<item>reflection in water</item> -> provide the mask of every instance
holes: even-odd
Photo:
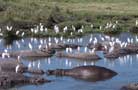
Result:
[[[71,43],[83,45],[85,47],[79,47],[75,50],[70,48],[66,48],[65,52],[68,53],[68,52],[70,53],[87,52],[91,52],[91,49],[88,49],[85,45],[89,44],[87,43],[91,43],[94,42],[95,43],[103,41],[114,41],[119,43],[123,46],[124,43],[122,42],[133,43],[138,42],[138,36],[132,36],[126,33],[127,34],[122,34],[118,37],[113,37],[105,35],[100,34],[102,35],[97,34],[86,36],[82,38],[70,39],[71,38],[65,39],[62,37],[58,38],[54,37],[56,38],[50,38],[52,37],[41,39],[43,38],[39,39],[35,38],[23,39],[16,41],[8,39],[9,40],[5,40],[6,45],[9,45],[5,48],[7,48],[7,50],[11,51],[15,50],[30,49],[30,50],[38,48],[39,45],[44,45],[52,43],[62,42],[67,43]],[[133,62],[133,60],[132,56],[128,55],[126,56],[117,58],[120,63],[120,65],[127,64],[129,63],[131,66]],[[74,65],[72,61],[67,59],[66,61],[65,59],[65,65],[70,66],[70,68],[73,64]],[[83,65],[85,66],[91,64],[91,65],[95,65],[95,62],[88,62],[84,60]],[[109,60],[111,61],[106,63],[110,63],[111,68],[112,67],[115,65],[114,61]],[[51,58],[49,58],[45,61],[50,65],[51,63]],[[103,54],[100,53],[102,52],[95,53],[99,55],[104,59]],[[35,62],[33,62],[32,66],[35,67]],[[36,66],[40,68],[40,61],[39,64]],[[34,58],[34,60],[37,59],[35,60],[39,59],[38,60],[41,58]],[[2,39],[0,39],[0,42],[2,42]],[[138,58],[138,55],[136,55],[136,58]],[[76,65],[78,66],[79,64],[77,63]],[[10,45],[13,44],[13,46]],[[105,58],[104,62],[106,60]],[[30,68],[30,63],[29,66]]]
[[[4,45],[7,46],[11,46],[13,44],[14,40],[9,38],[8,39],[4,39]]]

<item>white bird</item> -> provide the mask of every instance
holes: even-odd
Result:
[[[54,30],[57,34],[59,32],[59,28],[56,24],[54,27]]]
[[[34,61],[33,61],[32,65],[33,65],[34,68],[35,66],[36,65]]]
[[[17,30],[16,33],[16,35],[18,35],[20,31]]]
[[[118,24],[118,21],[114,22],[117,24]]]
[[[89,40],[90,44],[92,42],[92,38],[90,38]]]
[[[43,27],[42,23],[40,23],[40,31],[43,32],[44,30],[44,25]]]
[[[70,34],[72,37],[73,33],[73,32],[71,32]]]
[[[50,38],[49,36],[48,41],[51,42],[51,37]]]
[[[40,61],[39,61],[37,66],[38,68],[39,70],[40,68]]]
[[[62,37],[61,35],[60,40],[63,41],[63,36]]]
[[[91,52],[93,55],[95,52],[96,48],[93,48]]]
[[[3,59],[7,56],[9,59],[10,55],[7,50],[4,50],[3,54],[2,52],[2,57]]]
[[[127,45],[127,41],[124,46],[125,48]]]
[[[68,65],[69,62],[68,59],[66,59],[65,64],[66,65]]]
[[[39,51],[42,47],[41,43],[38,47]]]
[[[8,26],[6,27],[8,31],[11,31],[13,27],[12,26]]]
[[[90,27],[93,28],[94,26],[92,23]]]
[[[84,26],[82,24],[81,28],[84,29]]]
[[[93,42],[94,46],[98,41],[97,38],[95,38]]]
[[[78,30],[78,33],[83,33],[83,29],[82,28]]]
[[[116,24],[113,24],[112,28],[115,29],[116,28]]]
[[[32,34],[34,31],[34,29],[32,27],[31,30]]]
[[[107,46],[106,45],[104,46],[105,50],[107,50]]]
[[[99,29],[102,30],[102,26],[100,26]]]
[[[86,66],[87,64],[85,60],[83,65]]]
[[[49,42],[48,45],[51,46],[53,44]]]
[[[25,34],[23,31],[21,35],[23,37]]]
[[[78,52],[80,52],[80,46],[78,46],[77,49]]]
[[[20,65],[18,64],[15,69],[15,72],[18,73],[19,71]]]
[[[88,48],[86,46],[84,49],[85,54],[86,53]]]
[[[21,56],[18,56],[17,59],[18,62],[21,62]]]
[[[70,53],[72,53],[72,48],[69,48]]]
[[[3,33],[0,33],[0,36],[3,36]]]
[[[104,41],[105,40],[104,37],[101,37],[101,40]]]
[[[28,68],[30,69],[32,67],[32,63],[30,62],[29,61]]]
[[[66,48],[66,53],[70,52],[69,51],[69,48]]]
[[[138,20],[136,20],[136,26],[138,26]]]
[[[32,51],[33,48],[30,42],[28,45],[30,50],[31,49]]]
[[[114,49],[114,47],[112,45],[110,49],[109,48],[109,53],[111,53]]]
[[[68,29],[68,27],[66,25],[63,29],[64,34]]]
[[[138,37],[136,35],[136,42],[138,42]]]
[[[59,41],[57,38],[55,41],[56,45]]]
[[[73,26],[72,24],[72,28],[75,33],[76,30],[75,26]]]
[[[47,30],[49,29],[45,28],[45,32],[49,31]]]
[[[43,39],[40,39],[40,44],[43,44]]]
[[[127,42],[130,43],[131,43],[131,42],[130,38],[127,38]]]

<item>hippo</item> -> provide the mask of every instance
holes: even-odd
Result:
[[[97,52],[98,51],[103,51],[105,49],[102,43],[98,43],[94,45],[93,43],[90,43],[86,46],[90,49],[91,49],[95,48]]]
[[[74,54],[70,53],[66,54],[62,52],[59,52],[55,55],[58,57],[63,58],[61,57],[70,58],[78,59],[85,60],[97,60],[101,59],[98,55],[90,53],[78,53]]]
[[[2,59],[1,57],[0,62],[0,89],[3,88],[8,88],[6,87],[10,88],[17,85],[33,84],[42,84],[47,82],[51,82],[50,81],[45,79],[46,78],[38,77],[33,77],[29,76],[32,74],[34,74],[41,75],[45,73],[43,70],[39,70],[31,69],[25,66],[21,61],[11,58],[6,58]],[[25,73],[29,73],[30,74],[28,77]],[[17,68],[18,66],[18,70]]]
[[[129,54],[137,54],[138,52],[138,44],[128,44],[125,48],[127,51],[128,49]]]
[[[35,74],[39,74],[40,75],[45,73],[43,70],[39,69],[31,69],[25,66],[21,61],[17,60],[11,58],[11,60],[6,60],[6,58],[1,60],[0,61],[0,71],[9,72],[16,72],[16,67],[19,66],[18,71],[18,73],[26,73]],[[8,59],[8,58],[7,57],[7,59]]]
[[[45,79],[45,78],[40,77],[36,76],[38,77],[32,77],[25,75],[21,74],[21,73],[7,72],[0,72],[0,89],[3,88],[11,88],[19,85],[22,86],[20,85],[34,84],[34,85],[37,84],[41,84],[46,83],[51,81]]]
[[[23,63],[22,63],[17,60],[12,58],[8,58],[6,59],[5,57],[5,59],[1,59],[0,62],[0,70],[2,71],[11,72],[15,72],[16,66],[19,65],[18,71],[20,72],[24,72],[28,69],[27,68],[24,64],[23,66]],[[8,59],[9,59],[10,60],[6,60]]]
[[[50,45],[44,45],[40,48],[42,49],[46,49],[46,46],[48,46],[48,47],[56,50],[60,50],[68,48],[77,49],[77,47],[83,47],[81,45],[71,44],[58,43],[58,44],[53,43],[49,46]]]
[[[105,52],[107,53],[104,52],[106,58],[111,59],[113,59],[123,56],[130,54],[134,54],[138,53],[138,46],[134,45],[129,45],[123,48],[116,48],[111,52]]]
[[[55,50],[54,49],[50,49],[50,48],[46,50],[38,50],[40,49],[36,50],[24,50],[11,52],[7,52],[9,53],[11,57],[15,57],[19,56],[26,57],[51,57],[54,53],[55,55]],[[1,54],[2,56],[2,53]]]
[[[125,86],[122,87],[121,90],[138,90],[138,83],[132,83],[130,84],[129,84]]]
[[[81,66],[70,69],[61,69],[51,70],[47,70],[47,75],[51,75],[62,76],[70,76],[74,78],[83,80],[95,82],[98,81],[109,79],[116,75],[117,75],[117,73],[109,69],[102,67],[98,66],[94,66],[88,65],[90,66]]]

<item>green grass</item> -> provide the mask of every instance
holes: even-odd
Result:
[[[76,26],[82,25],[78,22],[82,21],[86,25],[90,25],[88,24],[92,23],[97,26],[101,25],[102,24],[103,25],[110,21],[114,21],[118,20],[123,31],[126,30],[126,31],[130,29],[135,24],[135,20],[138,19],[138,0],[0,0],[0,10],[3,9],[0,13],[0,23],[12,21],[21,21],[37,23],[43,22],[49,29],[52,29],[53,25],[56,24],[57,24],[63,28],[65,25],[69,26],[73,24],[78,25]],[[55,36],[54,33],[50,33],[49,35],[45,34],[42,35],[44,36]],[[90,32],[88,31],[90,30],[86,30],[86,33]],[[100,32],[101,31],[96,30],[96,32]],[[36,35],[39,36],[41,35]]]
[[[0,0],[2,2],[0,5],[1,7],[1,4],[6,4],[6,6],[7,10],[3,12],[0,12],[0,17],[2,17],[2,19],[7,19],[12,18],[16,20],[22,20],[39,21],[43,21],[47,20],[48,17],[52,9],[56,6],[57,6],[63,11],[69,10],[73,12],[80,13],[78,14],[83,14],[88,13],[92,15],[112,15],[138,15],[138,0]]]

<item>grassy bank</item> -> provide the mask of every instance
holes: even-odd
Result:
[[[135,24],[136,19],[138,19],[138,0],[0,0],[0,19],[1,27],[4,25],[9,24],[14,25],[12,26],[17,27],[20,29],[27,29],[31,28],[36,24],[43,23],[45,27],[46,27],[50,30],[52,30],[54,25],[56,24],[60,27],[61,31],[65,26],[73,25],[75,24],[78,30],[82,25],[86,26],[84,33],[94,32],[104,32],[106,31],[99,30],[100,25],[104,26],[107,22],[113,22],[117,21],[119,22],[119,26],[121,27],[119,32],[122,31],[127,31],[131,29]],[[32,35],[34,36],[60,36],[60,35],[64,36],[68,36],[71,34],[58,33],[60,34],[54,35],[56,34],[51,32],[49,33],[43,33],[43,35],[39,35],[39,33],[36,35]],[[91,31],[88,27],[92,23],[96,27],[95,30]],[[79,36],[83,35],[81,34],[76,34]],[[27,35],[31,35],[32,34],[27,33]]]

